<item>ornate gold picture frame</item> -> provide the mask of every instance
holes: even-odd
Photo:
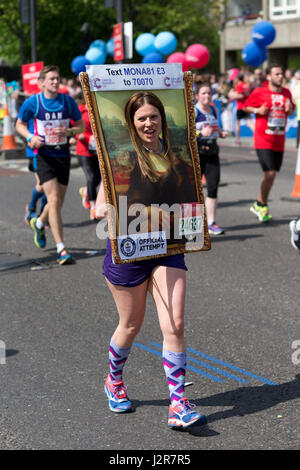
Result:
[[[163,89],[150,89],[164,104],[168,124],[169,138],[173,153],[178,160],[179,176],[182,190],[180,200],[177,201],[178,194],[174,186],[167,189],[169,207],[163,199],[157,204],[151,204],[151,211],[146,212],[148,217],[146,231],[141,221],[141,204],[136,207],[130,199],[130,189],[133,183],[134,168],[137,164],[137,156],[131,140],[124,116],[124,108],[127,100],[137,91],[133,89],[107,90],[91,90],[91,78],[87,72],[81,72],[80,78],[96,144],[99,163],[103,181],[106,202],[109,208],[107,221],[114,262],[119,264],[181,253],[210,250],[211,246],[208,232],[196,136],[192,72],[182,73],[183,88]],[[162,224],[162,214],[166,209],[169,214],[170,225],[166,231]],[[147,200],[147,184],[140,184],[141,195],[139,201]],[[153,207],[160,215],[153,225]],[[150,201],[146,205],[147,209]]]

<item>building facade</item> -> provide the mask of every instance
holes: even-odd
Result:
[[[222,24],[220,34],[220,68],[222,73],[229,69],[237,66],[239,62],[242,50],[247,43],[251,41],[251,31],[254,24],[259,21],[264,20],[271,21],[276,30],[276,37],[273,43],[267,48],[268,52],[267,62],[277,62],[288,68],[300,68],[300,0],[228,0],[224,2]]]

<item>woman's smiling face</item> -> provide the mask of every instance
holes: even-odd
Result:
[[[212,92],[210,87],[206,86],[202,86],[199,91],[198,94],[198,98],[199,102],[205,106],[206,106],[210,105],[212,98]]]
[[[160,133],[161,135],[162,125],[161,116],[159,110],[155,106],[148,104],[144,104],[135,112],[134,117],[134,125],[137,133],[140,138],[145,146],[149,147],[152,151],[159,151],[161,147],[159,139]]]

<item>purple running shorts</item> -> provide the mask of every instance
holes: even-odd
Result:
[[[172,255],[158,258],[123,264],[114,264],[112,260],[112,256],[110,239],[108,239],[106,253],[103,264],[103,274],[112,284],[129,287],[134,287],[142,283],[150,277],[153,269],[158,266],[164,266],[187,270],[183,254]]]

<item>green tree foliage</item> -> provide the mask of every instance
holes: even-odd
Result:
[[[20,13],[18,0],[10,0],[9,6],[7,0],[0,0],[0,57],[12,65],[16,66],[21,64],[23,59],[25,59],[26,43],[29,48],[30,34],[30,30],[28,25],[21,26]]]
[[[37,52],[38,60],[59,65],[62,75],[71,77],[70,63],[75,56],[84,54],[92,40],[99,39],[106,41],[111,37],[113,26],[117,21],[115,8],[106,8],[103,0],[36,0],[37,38]],[[145,32],[156,34],[162,31],[172,31],[177,38],[178,42],[177,50],[183,52],[190,45],[194,43],[204,44],[209,49],[211,56],[211,61],[205,70],[218,72],[218,48],[219,38],[218,34],[220,13],[219,8],[221,2],[217,0],[150,0],[123,0],[123,20],[133,22],[134,38]],[[0,56],[13,66],[31,62],[30,26],[20,24],[19,0],[0,0]],[[140,62],[141,58],[135,51],[133,61]]]

